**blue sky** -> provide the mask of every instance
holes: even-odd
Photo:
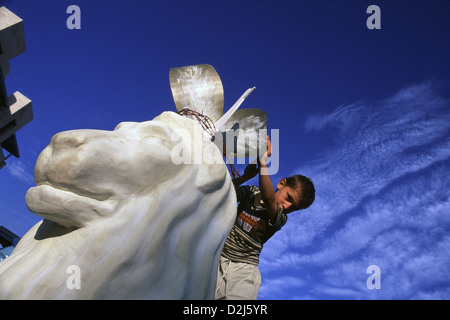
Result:
[[[241,108],[260,108],[268,114],[268,129],[280,129],[280,171],[272,177],[274,182],[296,173],[308,175],[314,180],[317,191],[315,204],[305,211],[290,214],[288,224],[267,243],[261,256],[262,285],[259,299],[450,299],[450,196],[449,163],[450,83],[449,0],[420,1],[311,0],[299,1],[147,1],[141,0],[119,1],[62,1],[0,0],[0,5],[5,5],[24,20],[27,52],[10,61],[11,71],[6,80],[8,95],[18,90],[33,101],[34,120],[17,133],[21,159],[11,157],[0,173],[0,223],[22,236],[39,218],[28,211],[24,199],[27,189],[33,186],[33,170],[36,159],[53,135],[61,131],[82,128],[112,130],[121,121],[146,121],[167,110],[175,110],[169,83],[169,68],[204,63],[213,65],[221,77],[225,95],[225,110],[231,106],[248,87],[256,86],[256,90],[245,101]],[[66,9],[71,3],[81,7],[81,30],[68,30]],[[368,30],[366,7],[377,4],[381,10],[381,30]],[[381,289],[368,290],[366,268],[372,264],[380,267]]]

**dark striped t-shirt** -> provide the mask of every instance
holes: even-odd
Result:
[[[261,199],[261,193],[257,186],[240,186],[237,190],[237,201],[239,202],[236,220],[227,238],[222,252],[222,256],[236,262],[243,262],[255,265],[259,265],[259,256],[265,242],[287,222],[287,215],[283,213],[279,207],[278,209],[276,221],[271,221]]]

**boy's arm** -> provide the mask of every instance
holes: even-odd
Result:
[[[269,217],[272,221],[276,221],[277,213],[277,205],[275,201],[275,193],[274,188],[271,181],[268,173],[267,164],[268,157],[270,157],[272,152],[271,147],[269,136],[267,136],[267,150],[265,154],[258,160],[259,166],[259,185],[263,202],[264,202],[267,212],[268,210]]]
[[[238,178],[233,179],[233,183],[236,190],[242,184],[256,176],[258,174],[258,170],[256,166],[256,164],[251,164],[247,165],[242,176],[236,177]]]

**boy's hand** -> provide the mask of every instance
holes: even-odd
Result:
[[[271,156],[272,152],[271,143],[268,135],[267,134],[266,141],[267,145],[267,149],[265,153],[258,159],[258,163],[260,167],[261,166],[265,167],[267,164],[268,158]]]
[[[235,189],[242,184],[256,176],[259,172],[259,170],[256,165],[257,164],[252,163],[252,164],[247,165],[242,176],[238,177],[233,179],[233,182]]]
[[[243,176],[247,179],[245,180],[249,180],[251,179],[257,175],[259,171],[256,164],[252,163],[248,165],[247,165],[245,169],[244,168],[244,172]]]
[[[244,170],[244,174],[241,176],[234,179],[233,178],[233,183],[235,187],[236,188],[242,184],[243,183],[251,179],[257,175],[259,173],[261,176],[261,168],[265,168],[263,170],[267,171],[266,165],[268,159],[271,155],[272,151],[271,144],[269,137],[268,135],[266,139],[267,145],[267,149],[266,151],[261,157],[257,158],[258,168],[256,164],[252,163],[246,166]],[[263,175],[267,175],[267,173],[263,173]],[[271,187],[272,185],[269,179]]]

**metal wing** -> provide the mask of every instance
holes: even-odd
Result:
[[[188,108],[203,114],[209,117],[214,122],[221,118],[223,114],[224,100],[223,86],[220,78],[217,72],[211,65],[205,64],[175,68],[171,68],[169,74],[170,85],[175,104],[178,112],[184,108]]]
[[[215,142],[224,153],[227,156],[237,158],[247,158],[256,157],[263,154],[267,149],[266,141],[267,131],[267,120],[266,113],[259,109],[250,108],[235,111],[234,113],[222,127],[218,134],[217,133]]]

